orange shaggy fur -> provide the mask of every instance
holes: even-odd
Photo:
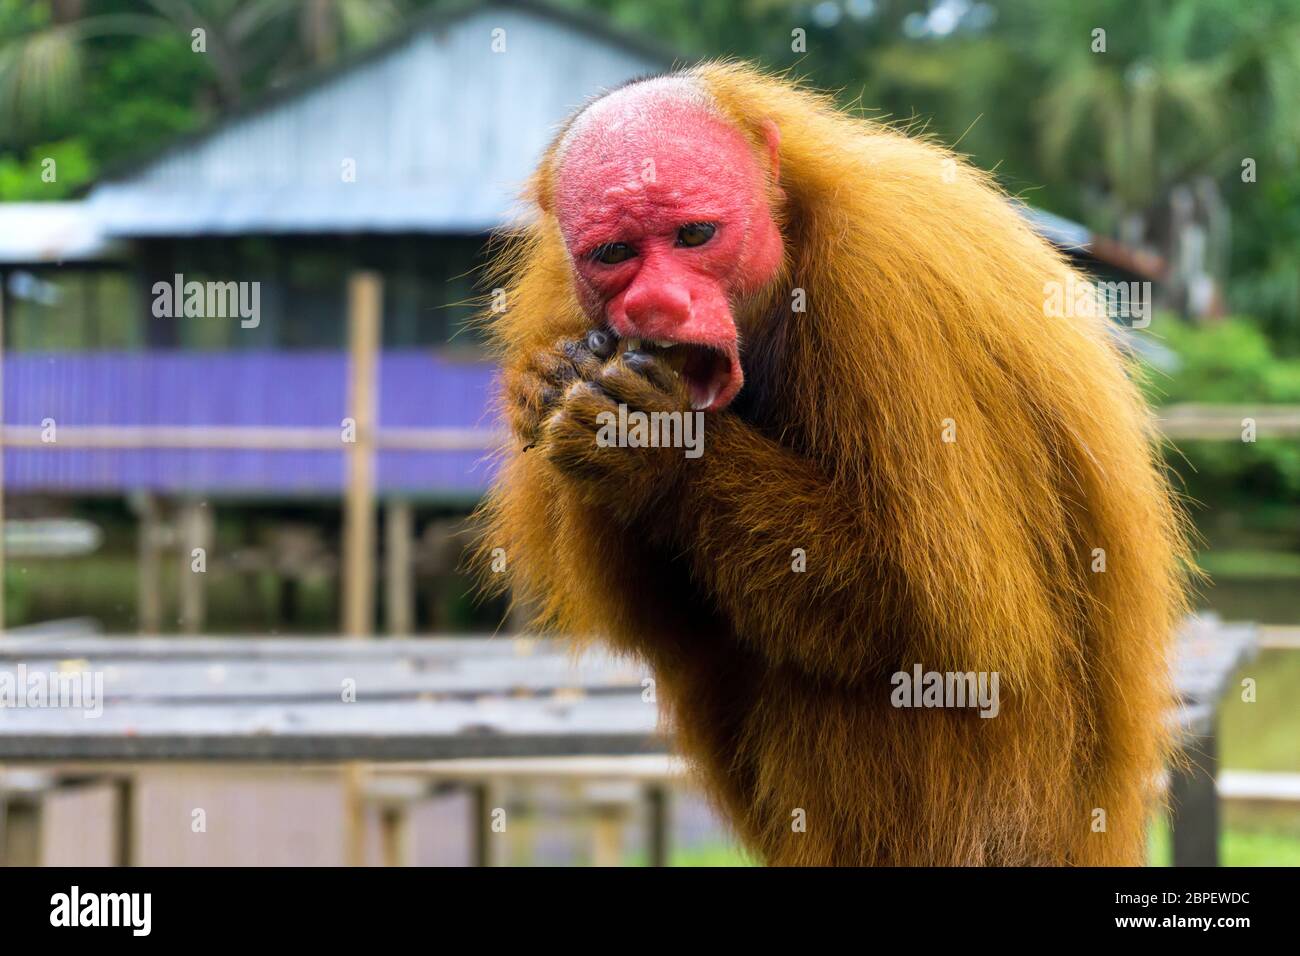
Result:
[[[781,275],[764,296],[739,308],[749,411],[708,414],[704,450],[639,515],[620,508],[616,489],[593,489],[514,437],[481,514],[481,549],[506,548],[509,574],[486,576],[537,610],[538,625],[569,636],[596,635],[652,665],[674,737],[746,844],[771,864],[1139,864],[1161,761],[1167,755],[1168,649],[1183,603],[1183,523],[1158,464],[1146,408],[1105,328],[1106,320],[1045,317],[1045,285],[1071,275],[1065,260],[1028,228],[988,177],[940,147],[837,109],[829,98],[739,64],[707,64],[690,70],[768,164],[761,124],[770,119],[780,131],[779,184],[769,192],[787,246]],[[523,371],[535,355],[588,331],[550,204],[554,146],[533,184],[538,214],[497,263],[508,278],[509,311],[491,319],[506,371],[506,412],[530,401]],[[917,665],[929,671],[999,672],[1002,711],[991,720],[970,709],[895,709],[889,676]],[[806,290],[807,310],[791,311],[793,288]],[[796,548],[806,551],[806,572],[791,571]],[[946,419],[956,423],[956,442],[941,441]],[[1105,572],[1091,570],[1097,547],[1105,550]]]

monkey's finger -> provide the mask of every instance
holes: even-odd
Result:
[[[613,337],[598,330],[580,339],[560,342],[559,351],[572,367],[574,377],[589,380],[596,376],[608,356],[613,350]]]
[[[602,329],[597,329],[588,333],[585,340],[586,347],[592,354],[602,361],[606,361],[614,354],[617,344],[616,336],[612,333]]]
[[[626,404],[630,408],[648,411],[664,411],[683,410],[688,404],[685,387],[676,374],[660,361],[643,352],[630,351],[605,367],[597,381],[600,386],[614,402]]]
[[[606,475],[614,462],[609,449],[601,447],[597,440],[597,434],[601,427],[600,417],[602,413],[616,414],[616,406],[598,385],[587,382],[575,382],[567,389],[560,405],[542,424],[539,445],[548,459],[564,471],[576,476],[591,478]]]
[[[542,385],[561,390],[573,381],[581,377],[580,365],[581,357],[570,357],[564,346],[555,349],[545,350],[534,355],[529,362],[529,371]]]

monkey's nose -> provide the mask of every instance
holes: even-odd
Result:
[[[677,284],[664,284],[636,290],[625,298],[624,309],[628,321],[643,338],[670,338],[675,330],[688,323],[692,314],[692,301],[688,290]]]

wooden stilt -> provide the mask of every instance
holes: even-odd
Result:
[[[0,637],[3,637],[5,630],[5,568],[4,525],[4,443],[0,441]],[[4,367],[5,345],[5,308],[7,292],[7,274],[0,269],[0,430],[4,430]]]
[[[405,803],[393,803],[383,807],[380,817],[380,822],[383,858],[384,865],[391,867],[402,867],[410,865],[409,842],[410,844],[409,809]]]
[[[385,544],[386,564],[385,570],[387,629],[391,635],[401,637],[410,636],[414,628],[414,586],[412,568],[412,547],[413,517],[410,503],[403,500],[391,500],[386,506]]]
[[[360,867],[366,865],[366,827],[365,766],[357,761],[344,765],[343,782],[345,790],[345,865],[352,867]]]
[[[179,577],[179,600],[182,629],[185,633],[196,634],[202,633],[206,614],[206,569],[212,542],[214,520],[211,505],[193,499],[183,502],[180,518],[181,562]],[[202,560],[198,564],[202,571],[195,571],[197,559],[194,553],[197,548],[202,550]]]
[[[137,504],[138,525],[137,612],[138,631],[143,634],[158,634],[161,629],[163,609],[161,549],[163,533],[158,501],[152,494],[144,493],[139,498]]]
[[[114,784],[116,793],[115,850],[115,861],[117,866],[124,867],[134,866],[136,861],[136,796],[135,777],[130,774],[115,779]]]
[[[652,867],[663,867],[669,865],[671,848],[670,843],[671,822],[670,793],[666,786],[657,783],[648,785],[645,790],[646,811],[646,840],[647,864]]]
[[[374,559],[375,525],[374,502],[374,438],[377,398],[377,361],[380,338],[382,286],[378,274],[363,271],[351,277],[349,288],[350,372],[348,415],[354,423],[354,441],[347,445],[347,484],[344,508],[343,573],[343,630],[349,637],[371,637],[374,627]]]
[[[7,866],[39,866],[41,862],[41,841],[40,837],[41,821],[39,796],[11,795],[0,799],[0,815],[4,818],[0,822],[0,864]]]

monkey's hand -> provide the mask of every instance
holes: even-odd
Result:
[[[629,350],[602,365],[597,375],[570,383],[556,407],[542,423],[538,449],[560,473],[570,479],[586,500],[608,509],[618,519],[628,524],[658,499],[671,493],[680,478],[687,451],[681,440],[701,417],[691,411],[688,391],[678,375],[657,357],[645,351]]]
[[[511,429],[523,444],[525,451],[531,451],[540,440],[543,422],[555,412],[564,396],[565,389],[575,382],[592,380],[598,376],[606,361],[614,354],[615,336],[603,331],[594,331],[577,340],[562,340],[527,357],[525,361],[508,372],[505,379],[506,413]]]

